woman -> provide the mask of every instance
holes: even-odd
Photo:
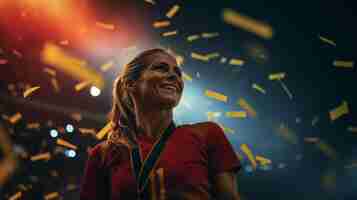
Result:
[[[184,86],[181,69],[177,66],[176,59],[163,49],[151,49],[140,54],[124,67],[123,73],[114,81],[112,116],[111,114],[112,131],[107,141],[98,144],[90,152],[82,182],[80,196],[80,200],[96,200],[103,199],[120,200],[124,199],[191,200],[221,199],[230,200],[239,200],[236,179],[236,173],[240,168],[240,163],[235,153],[220,127],[214,122],[205,122],[188,125],[176,126],[173,120],[173,108],[179,104]]]

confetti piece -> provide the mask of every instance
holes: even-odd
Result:
[[[44,67],[44,72],[45,72],[50,75],[54,77],[55,75],[56,77],[56,71],[52,69],[46,67],[45,69]]]
[[[265,88],[264,90],[262,87],[255,83],[253,83],[252,86],[253,89],[255,89],[263,94],[266,94]]]
[[[56,142],[57,144],[68,148],[75,149],[76,151],[77,148],[78,147],[64,140],[59,138],[59,139],[56,140]]]
[[[228,58],[223,57],[220,59],[220,63],[226,63],[227,59]]]
[[[161,28],[170,26],[171,22],[170,24],[170,21],[166,20],[162,21],[155,21],[153,24],[154,28]]]
[[[19,113],[14,114],[14,115],[9,117],[9,122],[12,124],[16,124],[21,118],[22,120],[22,114],[18,112]]]
[[[229,128],[219,123],[220,127],[222,128],[225,133],[235,134],[233,133],[235,132],[234,129],[230,128]]]
[[[21,198],[22,196],[22,192],[20,191],[16,193],[10,197],[9,198],[8,200],[17,200]]]
[[[247,113],[244,111],[232,111],[224,113],[226,114],[226,117],[235,118],[245,118],[247,117]]]
[[[270,164],[273,162],[271,160],[258,155],[257,154],[255,158],[256,160],[256,161],[260,162],[261,165],[265,165]]]
[[[96,130],[92,128],[93,129],[83,128],[79,128],[79,132],[83,134],[87,134],[96,135]]]
[[[184,57],[179,55],[177,55],[176,57],[175,55],[176,61],[179,67],[181,67],[183,65],[184,61]]]
[[[59,93],[60,91],[59,85],[57,79],[53,78],[51,78],[51,83],[56,93]]]
[[[46,194],[44,197],[45,200],[49,200],[59,197],[59,193],[57,192],[51,192],[53,193]]]
[[[8,63],[8,60],[4,59],[0,59],[0,65],[3,65]]]
[[[79,113],[73,113],[69,116],[71,116],[71,118],[78,122],[82,120],[82,115]]]
[[[238,101],[238,103],[242,109],[243,109],[247,112],[248,116],[252,117],[256,117],[257,115],[256,111],[252,108],[252,107],[245,99],[241,98]]]
[[[200,38],[200,35],[196,35],[198,34],[194,35],[191,35],[186,38],[187,40],[187,41],[191,42]]]
[[[229,64],[232,65],[236,65],[240,66],[244,65],[244,61],[243,60],[237,59],[232,58],[231,60],[230,58]]]
[[[173,31],[167,32],[162,33],[162,36],[166,37],[170,36],[177,35],[178,30],[177,32],[177,30]]]
[[[344,115],[348,114],[349,112],[348,105],[346,101],[343,101],[341,105],[334,109],[329,112],[330,120],[333,121],[339,118]]]
[[[331,45],[336,46],[336,43],[333,41],[321,36],[319,36],[320,40],[321,40]]]
[[[171,18],[172,18],[176,15],[180,8],[180,6],[176,4],[177,5],[175,5],[166,13],[166,17]]]
[[[71,56],[62,50],[62,48],[50,43],[46,43],[41,53],[41,58],[43,62],[47,64],[55,67],[61,70],[67,74],[80,80],[81,81],[92,81],[93,85],[94,85],[100,89],[103,89],[105,82],[103,76],[87,65],[85,61],[79,59]]]
[[[354,127],[350,126],[346,129],[350,132],[357,133],[357,127]]]
[[[215,32],[211,33],[202,33],[201,36],[206,39],[215,38],[213,37],[218,37],[219,35],[219,33],[218,32]]]
[[[109,122],[104,126],[106,127],[104,127],[97,133],[96,138],[99,140],[103,139],[105,136],[106,135],[107,135],[110,130],[111,130],[112,126],[111,122]]]
[[[39,129],[40,127],[40,123],[28,123],[26,127],[26,128],[31,129]]]
[[[152,0],[144,0],[144,1],[153,5],[157,4]]]
[[[256,20],[250,17],[242,15],[235,11],[231,9],[224,9],[223,12],[223,19],[225,23],[241,28],[249,32],[255,33],[257,35],[265,39],[271,39],[273,36],[273,31],[271,26],[265,23]]]
[[[314,126],[315,126],[318,121],[319,121],[319,117],[317,116],[315,116],[312,121],[311,123],[313,127]]]
[[[24,98],[26,98],[27,97],[35,91],[41,88],[39,86],[35,86],[35,87],[30,88],[26,90],[23,94]]]
[[[292,144],[297,144],[298,142],[298,138],[294,132],[285,125],[284,124],[280,124],[280,125],[277,130],[276,130],[279,136],[280,136],[288,142]]]
[[[279,73],[271,74],[269,76],[269,80],[280,80],[286,77],[284,76],[287,75],[283,72]]]
[[[59,42],[60,45],[64,45],[65,46],[69,44],[69,41],[68,40],[64,40]]]
[[[107,71],[114,66],[114,61],[107,61],[109,62],[105,63],[104,64],[100,66],[101,70],[101,71],[106,72]]]
[[[291,92],[290,91],[281,79],[278,79],[278,80],[280,83],[282,87],[290,99],[294,98],[293,97]]]
[[[217,58],[221,55],[219,53],[215,52],[216,53],[211,53],[206,55],[206,56],[208,59],[209,60],[215,58]]]
[[[305,136],[304,141],[310,143],[315,143],[319,142],[320,138],[316,137],[306,137]]]
[[[203,61],[208,62],[209,60],[209,58],[207,56],[200,54],[192,52],[191,55],[192,58]]]
[[[90,81],[85,81],[81,82],[75,85],[75,91],[79,92],[80,91],[85,88],[89,86],[91,83]]]
[[[44,153],[42,153],[37,155],[31,156],[30,160],[32,161],[45,160],[49,160],[51,158],[51,154],[48,152]]]
[[[192,81],[192,77],[187,74],[184,72],[183,73],[183,79],[185,80]]]
[[[354,62],[352,61],[347,61],[335,60],[334,62],[333,60],[333,65],[337,67],[349,68],[353,68],[354,66]]]
[[[322,140],[320,140],[316,145],[321,151],[322,152],[328,157],[332,159],[336,159],[337,157],[337,153],[333,147]]]
[[[220,93],[210,90],[205,90],[205,95],[212,98],[217,100],[220,101],[227,102],[228,98],[228,97]]]
[[[112,24],[109,24],[101,22],[97,22],[95,23],[96,25],[97,26],[104,29],[109,30],[114,30],[115,28],[116,27]]]
[[[240,147],[240,148],[243,152],[248,158],[248,159],[250,162],[254,170],[256,169],[257,165],[256,161],[252,152],[249,148],[247,144],[242,144]]]
[[[72,191],[77,189],[78,188],[77,185],[73,184],[69,184],[66,186],[66,190],[68,191]]]

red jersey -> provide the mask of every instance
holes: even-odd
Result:
[[[168,140],[150,177],[151,182],[150,187],[151,195],[154,199],[161,200],[167,199],[168,200],[199,200],[214,199],[214,195],[212,189],[212,178],[216,175],[225,171],[240,170],[240,163],[237,156],[221,128],[216,124],[212,122],[204,122],[191,125],[178,126],[174,131]],[[127,199],[129,200],[137,198],[136,185],[134,172],[131,166],[129,151],[124,148],[118,153],[108,154],[105,159],[110,167],[103,167],[100,156],[100,151],[102,145],[98,144],[92,150],[87,161],[84,175],[82,181],[80,195],[80,200],[97,200],[101,199],[120,200]],[[140,146],[141,154],[144,160],[155,142],[153,139],[144,135],[140,135],[137,139]]]

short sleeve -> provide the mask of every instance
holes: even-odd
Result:
[[[108,176],[105,170],[102,166],[101,161],[101,157],[100,144],[97,144],[90,152],[87,161],[86,161],[84,173],[82,179],[80,191],[80,200],[109,200],[109,191]]]
[[[231,170],[238,172],[241,166],[239,159],[233,148],[224,133],[224,132],[220,126],[213,122],[210,122],[207,136],[208,154],[208,160],[209,168],[212,174],[215,175],[225,171],[233,171]]]

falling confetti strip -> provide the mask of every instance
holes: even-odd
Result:
[[[181,67],[183,65],[184,61],[184,57],[179,55],[177,55],[175,56],[176,60],[176,61],[179,67]]]
[[[209,60],[209,58],[207,56],[200,54],[192,52],[191,55],[192,58],[202,61],[208,62]]]
[[[100,66],[101,71],[106,72],[107,71],[114,66],[114,61],[108,61],[108,62],[103,64],[103,65]]]
[[[346,68],[353,68],[354,66],[354,62],[352,61],[347,61],[335,60],[334,62],[333,60],[333,64],[335,67]]]
[[[225,133],[235,134],[233,133],[235,133],[234,129],[221,125],[222,128]]]
[[[208,60],[220,57],[220,54],[216,52],[208,54],[205,56],[209,59]]]
[[[202,38],[208,39],[216,37],[220,36],[219,35],[219,33],[218,32],[215,32],[211,33],[203,33],[201,34]]]
[[[82,82],[81,82],[75,85],[75,91],[79,92],[80,91],[89,86],[91,83],[90,81],[84,81]]]
[[[319,37],[320,40],[329,44],[333,46],[336,46],[336,43],[333,41],[324,37],[320,36]]]
[[[56,140],[56,144],[67,147],[68,148],[75,149],[76,151],[77,148],[78,147],[64,140],[59,138],[59,139]]]
[[[156,21],[153,23],[153,27],[156,28],[161,28],[170,26],[171,22],[167,20],[163,20],[165,21]]]
[[[241,98],[238,101],[238,105],[247,112],[248,116],[252,117],[256,117],[257,115],[256,111],[252,108],[252,107],[245,99]]]
[[[256,155],[256,158],[255,156],[256,161],[260,162],[261,165],[265,165],[270,164],[273,162],[271,160],[266,158],[262,156]]]
[[[37,90],[40,89],[40,86],[37,86],[30,88],[26,90],[23,94],[24,98],[28,97],[30,95]]]
[[[112,124],[113,123],[109,122],[96,134],[96,138],[99,140],[103,139],[111,130],[112,126]]]
[[[196,35],[198,34],[194,35],[191,35],[186,38],[187,41],[191,42],[200,38],[200,35]]]
[[[45,200],[49,200],[54,199],[59,197],[59,193],[57,192],[51,192],[53,193],[46,194],[44,197]]]
[[[290,91],[281,79],[278,79],[278,80],[280,83],[282,87],[290,99],[294,98],[293,97],[292,93]]]
[[[183,79],[185,80],[192,81],[192,77],[185,73],[183,73]]]
[[[53,78],[51,78],[51,83],[56,93],[59,93],[60,91],[59,83],[58,83],[57,79]]]
[[[40,123],[28,123],[26,126],[26,128],[31,129],[39,129],[40,127]]]
[[[112,24],[109,24],[101,22],[97,22],[95,23],[96,25],[97,26],[104,29],[109,30],[114,30],[115,28],[116,27]]]
[[[305,137],[304,140],[305,142],[312,143],[316,143],[320,141],[320,138],[316,137]]]
[[[215,99],[219,101],[226,102],[228,101],[228,97],[220,93],[210,90],[205,90],[205,95],[211,98]]]
[[[231,112],[227,112],[225,113],[226,117],[235,118],[245,118],[247,117],[247,113],[244,111],[229,111]]]
[[[348,105],[346,101],[343,101],[341,105],[334,109],[329,112],[330,120],[333,121],[339,118],[344,115],[348,114],[349,112],[349,110]]]
[[[231,9],[224,9],[223,12],[223,19],[225,23],[241,28],[249,32],[255,33],[257,35],[265,39],[271,39],[273,36],[273,30],[271,26],[265,23],[256,20],[250,17],[242,15],[235,11]]]
[[[269,76],[269,80],[279,80],[284,79],[286,74],[283,72],[279,73],[277,73],[271,74]]]
[[[54,69],[46,68],[48,67],[44,68],[44,70],[43,71],[48,74],[54,77],[56,76],[56,71]]]
[[[166,17],[171,18],[172,18],[176,15],[180,8],[180,6],[179,5],[175,5],[166,13]]]
[[[176,29],[175,31],[171,31],[162,33],[162,36],[166,37],[170,36],[177,35],[178,31]]]
[[[240,59],[236,59],[232,58],[231,60],[230,58],[229,64],[232,65],[236,65],[240,66],[244,65],[244,61]]]
[[[223,64],[227,62],[227,58],[223,57],[221,57],[220,62],[221,63]]]
[[[83,134],[87,134],[96,135],[96,130],[92,128],[93,129],[85,128],[79,128],[79,132]]]
[[[32,161],[45,160],[49,160],[51,158],[51,154],[48,152],[44,153],[42,153],[37,155],[31,156],[30,160]]]
[[[253,89],[255,89],[263,94],[267,94],[266,93],[265,89],[264,89],[259,85],[255,83],[253,83],[252,86]]]
[[[251,164],[254,170],[256,170],[257,164],[254,156],[252,152],[248,146],[247,144],[241,144],[240,148],[247,157]]]
[[[9,117],[9,119],[8,119],[11,124],[16,124],[21,118],[22,120],[22,114],[18,112],[19,113],[14,114],[14,115]]]

